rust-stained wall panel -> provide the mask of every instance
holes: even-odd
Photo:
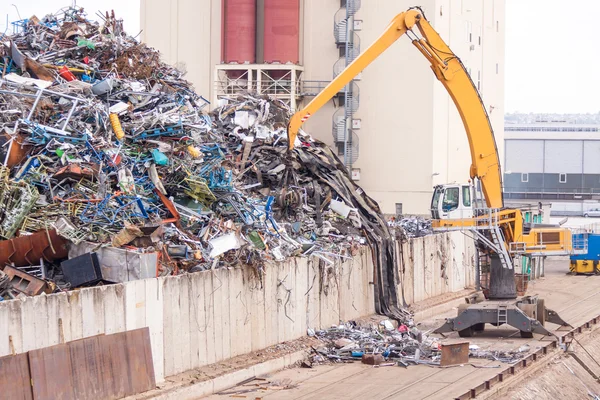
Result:
[[[13,356],[0,357],[0,398],[15,400],[33,400],[33,395],[30,378],[28,358],[27,354],[20,354]]]
[[[74,400],[78,399],[74,390],[74,383],[72,373],[72,367],[69,349],[69,345],[65,344],[58,345],[28,352],[33,389],[33,395],[36,400]]]
[[[106,377],[108,371],[104,370],[103,365],[103,360],[107,357],[111,357],[111,354],[104,354],[99,342],[98,336],[96,336],[68,343],[71,358],[72,374],[74,385],[74,391],[77,395],[78,399],[84,400],[89,399],[101,399],[116,398],[111,395],[114,391],[112,387],[112,381]]]
[[[125,332],[128,353],[129,371],[129,375],[132,382],[134,393],[138,393],[154,389],[156,386],[150,339],[149,328],[144,328]]]
[[[98,341],[102,352],[105,356],[102,360],[102,368],[106,380],[110,382],[115,398],[120,398],[135,394],[132,385],[131,379],[128,373],[128,353],[126,337],[124,333],[104,336],[99,336]]]
[[[100,335],[29,352],[29,360],[33,385],[33,399],[38,400],[54,399],[61,400],[75,399],[84,400],[117,399],[151,390],[156,387],[150,340],[149,327],[108,335]]]

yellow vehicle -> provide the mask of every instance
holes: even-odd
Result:
[[[600,275],[600,265],[598,260],[570,260],[570,274],[578,274],[589,275],[591,274]]]
[[[472,232],[480,250],[491,259],[489,298],[500,301],[473,304],[460,312],[458,317],[450,320],[437,331],[441,332],[456,330],[463,336],[469,336],[475,330],[482,330],[486,322],[498,326],[506,323],[520,329],[523,336],[530,336],[534,332],[550,334],[543,326],[544,319],[563,324],[562,320],[534,297],[528,297],[509,303],[505,301],[517,298],[514,274],[514,258],[518,255],[528,255],[571,254],[576,246],[572,243],[570,231],[559,227],[528,227],[524,225],[521,211],[516,209],[504,209],[500,163],[493,132],[485,107],[477,90],[463,64],[428,22],[420,8],[412,8],[395,17],[379,38],[350,64],[304,108],[293,115],[288,126],[289,149],[293,150],[296,137],[301,125],[347,85],[357,75],[403,35],[409,32],[413,44],[430,63],[433,73],[446,89],[458,110],[463,122],[469,143],[472,162],[469,175],[475,184],[454,185],[442,185],[435,188],[431,205],[433,225],[437,230],[448,230],[457,229]]]

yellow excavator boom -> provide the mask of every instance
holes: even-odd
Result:
[[[404,34],[411,32],[413,44],[428,60],[434,73],[447,90],[459,112],[467,134],[472,160],[470,171],[471,178],[478,178],[488,207],[498,209],[503,207],[502,180],[497,150],[492,128],[485,108],[477,90],[463,64],[428,22],[420,9],[413,8],[396,16],[380,37],[351,63],[333,80],[305,107],[293,115],[288,126],[288,138],[290,151],[294,148],[294,144],[301,125],[347,85],[356,76]],[[416,26],[421,35],[421,39],[411,30]]]

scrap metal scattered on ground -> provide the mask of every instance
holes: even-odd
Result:
[[[407,325],[403,324],[397,327],[389,320],[384,320],[378,323],[367,322],[359,323],[352,321],[328,329],[315,331],[309,330],[308,335],[313,336],[321,341],[322,345],[312,347],[312,351],[307,360],[301,366],[311,368],[316,365],[334,363],[345,363],[360,362],[373,365],[406,367],[419,364],[434,366],[444,365],[443,358],[443,344],[440,338],[431,336],[417,328],[411,319],[407,319]],[[470,346],[466,343],[467,356],[509,363],[516,363],[526,355],[529,350],[529,346],[524,346],[516,351],[506,351],[484,350],[475,345]]]
[[[288,152],[286,127],[291,111],[280,101],[248,94],[221,100],[217,108],[208,113],[208,101],[196,93],[180,71],[160,61],[160,53],[124,33],[122,21],[107,12],[100,23],[88,20],[83,9],[68,7],[56,14],[13,22],[14,35],[2,37],[0,49],[0,151],[0,251],[0,267],[14,266],[24,275],[39,278],[48,285],[44,293],[104,282],[116,282],[232,266],[250,266],[262,275],[267,261],[280,261],[293,256],[316,256],[324,269],[334,269],[337,261],[352,258],[360,245],[370,244],[377,268],[376,305],[379,312],[402,321],[410,314],[397,308],[395,250],[392,237],[376,203],[349,179],[347,170],[327,146],[302,133],[292,154]],[[13,286],[9,297],[39,294]]]

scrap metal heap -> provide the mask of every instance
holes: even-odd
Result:
[[[396,232],[396,236],[402,239],[406,239],[427,236],[433,234],[433,228],[432,230],[431,220],[418,216],[408,216],[397,220],[395,218],[388,222],[389,227]]]
[[[371,246],[376,264],[377,311],[401,319],[409,315],[397,307],[394,241],[376,203],[349,179],[347,170],[328,147],[303,133],[297,140],[302,141],[293,154],[287,152],[286,126],[291,111],[280,101],[249,94],[223,101],[210,113],[205,110],[209,103],[195,91],[178,70],[160,61],[160,53],[124,33],[122,21],[107,13],[100,24],[87,19],[83,8],[65,8],[59,14],[13,22],[16,33],[2,38],[0,48],[0,140],[3,165],[0,170],[0,268],[10,265],[54,284],[52,291],[105,281],[119,281],[231,266],[250,266],[263,273],[266,261],[311,255],[320,258],[323,268],[335,268],[336,262],[351,257],[363,243]],[[116,261],[137,259],[136,268],[120,265],[127,273],[109,273],[110,251],[118,251]],[[74,282],[67,272],[74,264],[91,266],[90,279]],[[149,268],[146,255],[155,255]]]
[[[439,366],[442,356],[442,342],[437,338],[429,336],[429,332],[420,331],[414,324],[411,319],[406,319],[406,325],[402,324],[397,327],[389,320],[383,320],[378,323],[349,321],[343,324],[326,329],[317,331],[309,330],[308,334],[320,340],[321,344],[312,346],[312,352],[301,365],[305,367],[312,367],[319,364],[338,363],[348,363],[360,361],[364,363],[385,366],[397,365],[403,367],[420,364]],[[469,357],[502,362],[512,364],[522,359],[530,350],[529,346],[525,345],[514,351],[501,351],[482,349],[476,345],[469,345]]]

